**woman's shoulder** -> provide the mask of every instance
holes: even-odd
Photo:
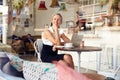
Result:
[[[50,33],[50,30],[49,29],[45,29],[43,32],[44,34],[49,33]]]

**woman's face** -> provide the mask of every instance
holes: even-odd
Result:
[[[59,28],[60,24],[61,26],[62,20],[61,16],[58,15],[54,15],[52,19],[52,24],[58,26]]]

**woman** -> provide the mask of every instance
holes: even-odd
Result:
[[[52,24],[51,27],[43,32],[42,40],[43,42],[43,48],[41,54],[41,58],[43,62],[50,62],[57,61],[61,61],[61,60],[65,62],[69,67],[74,68],[74,65],[73,60],[71,55],[67,54],[58,54],[58,49],[57,51],[56,46],[63,45],[68,42],[70,42],[69,38],[67,38],[63,32],[64,31],[59,30],[59,28],[62,23],[62,18],[61,14],[57,13],[58,14],[53,15],[51,23]],[[65,42],[61,42],[61,38],[62,40]]]

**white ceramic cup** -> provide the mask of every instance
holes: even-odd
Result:
[[[68,47],[73,47],[73,43],[65,43],[65,45],[63,46]]]

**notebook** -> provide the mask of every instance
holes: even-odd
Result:
[[[81,40],[82,42],[83,37],[84,36],[77,33],[73,33],[71,40],[71,42],[72,42],[74,47],[79,47],[80,45]]]

